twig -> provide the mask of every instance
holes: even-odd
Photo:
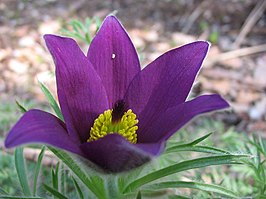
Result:
[[[262,1],[258,1],[256,5],[249,15],[245,21],[243,27],[242,25],[241,30],[238,36],[233,44],[233,48],[238,48],[241,44],[245,38],[246,36],[250,31],[257,21],[261,16],[262,15],[266,5],[266,0],[260,0]]]
[[[263,45],[259,45],[251,47],[243,48],[231,51],[224,53],[219,54],[216,56],[212,58],[207,59],[205,64],[208,65],[212,65],[219,62],[223,62],[223,61],[239,57],[245,56],[262,52],[266,52],[266,44],[261,44]]]
[[[229,82],[235,82],[233,83],[237,85],[235,87],[241,90],[242,89],[255,90],[253,91],[260,92],[266,88],[266,85],[259,82],[253,79],[245,79],[244,84],[243,81],[243,76],[237,72],[231,72],[233,71],[228,72],[228,70],[219,68],[206,68],[202,70],[202,74],[203,76],[208,78],[208,80],[211,79],[222,79],[229,80]]]
[[[194,10],[188,19],[186,23],[186,24],[182,30],[183,33],[188,33],[188,32],[196,20],[201,14],[204,9],[205,5],[206,5],[207,1],[204,1],[200,3],[198,7]]]

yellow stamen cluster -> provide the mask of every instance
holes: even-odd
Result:
[[[99,115],[99,116],[94,122],[94,124],[90,131],[90,138],[87,140],[88,142],[97,140],[109,134],[117,133],[125,138],[130,142],[134,144],[137,142],[137,136],[136,132],[138,128],[139,127],[135,124],[139,123],[136,117],[136,114],[133,113],[131,109],[130,109],[126,112],[125,112],[120,121],[116,122],[112,122],[112,110],[108,110],[104,111],[104,113]]]

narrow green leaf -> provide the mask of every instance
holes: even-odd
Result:
[[[102,190],[98,190],[98,189],[95,184],[91,181],[90,176],[88,176],[86,172],[84,172],[80,166],[80,164],[76,161],[67,153],[63,151],[49,146],[49,148],[58,158],[64,162],[73,173],[75,173],[78,178],[83,182],[85,186],[89,188],[93,194],[94,194],[99,198],[105,198],[106,193]]]
[[[18,107],[21,112],[22,113],[23,113],[27,112],[26,108],[24,108],[16,99],[16,103]]]
[[[0,199],[44,199],[46,198],[38,197],[30,197],[16,196],[0,196]]]
[[[15,155],[14,153],[15,159],[15,165],[19,181],[23,192],[25,196],[31,196],[30,188],[28,183],[27,174],[25,166],[25,162],[23,154],[23,148],[21,147],[19,147],[15,149]]]
[[[165,189],[166,190],[160,189],[162,190],[142,190],[136,193],[137,192],[133,192],[121,195],[119,198],[119,199],[132,198],[136,198],[136,194],[140,194],[138,193],[141,192],[141,197],[144,198],[164,198],[168,195],[168,191]]]
[[[66,36],[67,36],[79,39],[83,41],[83,40],[87,41],[79,34],[74,32],[67,31],[69,30],[62,29],[61,31],[63,35],[64,34]]]
[[[163,189],[172,188],[184,188],[197,189],[202,191],[213,192],[211,193],[221,194],[225,196],[230,197],[237,198],[238,196],[237,194],[230,190],[218,185],[207,184],[198,182],[194,182],[178,181],[170,181],[166,182],[163,182],[150,185],[149,185],[146,187],[145,188],[153,190]]]
[[[248,155],[223,155],[219,156],[216,156],[206,157],[190,160],[184,161],[164,168],[148,174],[130,183],[129,184],[125,189],[123,193],[125,193],[133,191],[142,186],[153,181],[170,175],[176,173],[189,170],[192,169],[200,168],[209,166],[214,165],[232,164],[239,163],[237,161],[244,157],[248,157]]]
[[[82,22],[78,20],[73,20],[72,23],[70,22],[73,27],[74,29],[75,27],[76,32],[81,32],[79,30],[83,31],[84,29]]]
[[[96,25],[96,29],[95,34],[97,33],[100,28],[101,24],[102,24],[102,20],[98,17],[96,17],[95,20]]]
[[[60,199],[68,199],[68,198],[59,192],[55,189],[45,184],[43,184],[45,189],[49,192],[55,197],[59,198]]]
[[[55,190],[59,190],[59,174],[58,176],[59,170],[59,163],[60,165],[59,161],[56,165],[56,167],[54,171],[52,168],[52,183],[53,187]]]
[[[79,199],[84,199],[84,197],[80,187],[74,177],[72,175],[72,179],[76,190],[79,197]]]
[[[203,136],[189,143],[189,145],[195,145],[203,141],[209,137],[212,133],[210,133],[208,134]]]
[[[0,194],[3,195],[8,195],[8,193],[0,187]]]
[[[207,146],[195,145],[197,146],[192,146],[189,144],[184,144],[182,145],[174,146],[167,149],[166,150],[164,153],[165,154],[176,152],[187,151],[201,152],[205,153],[218,154],[230,154],[229,152],[218,148]]]
[[[91,39],[92,41],[90,34],[89,33],[85,33],[85,38],[86,42],[90,45],[91,43]]]
[[[53,96],[49,90],[43,83],[39,81],[39,86],[40,84],[41,89],[46,97],[50,105],[53,109],[55,112],[57,116],[60,120],[64,121],[63,116],[58,104]]]
[[[259,143],[261,147],[262,151],[262,153],[264,156],[265,158],[266,156],[266,141],[261,137],[263,136],[259,136]]]
[[[85,20],[85,25],[88,29],[90,27],[92,23],[92,19],[87,17]]]
[[[33,196],[36,196],[37,188],[37,183],[40,170],[41,166],[41,164],[45,151],[46,147],[44,146],[43,146],[39,155],[38,158],[35,170],[34,176],[33,191]]]
[[[141,192],[139,191],[137,195],[136,199],[142,199]]]

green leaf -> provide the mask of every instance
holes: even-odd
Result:
[[[261,137],[263,136],[259,136],[259,143],[261,147],[262,151],[262,153],[264,156],[265,158],[266,156],[266,141]]]
[[[97,17],[95,18],[96,28],[95,35],[97,33],[100,28],[100,27],[102,23],[102,22],[101,18]]]
[[[19,181],[23,192],[25,196],[31,196],[30,188],[28,183],[27,174],[25,166],[25,163],[23,153],[23,148],[21,147],[19,147],[15,149],[15,155],[14,153],[15,159],[15,165]]]
[[[30,197],[16,196],[0,196],[0,199],[44,199],[46,198],[38,197]]]
[[[203,146],[199,145],[195,146],[191,146],[190,144],[181,144],[183,145],[174,146],[167,149],[166,150],[164,153],[165,154],[176,152],[187,151],[201,152],[205,153],[218,154],[230,154],[229,152],[218,148],[207,146]]]
[[[220,156],[216,156],[206,157],[190,160],[184,161],[164,168],[153,172],[146,175],[130,183],[129,184],[125,189],[123,193],[131,192],[144,185],[151,182],[172,174],[193,169],[205,167],[213,165],[233,164],[238,163],[237,161],[244,157],[248,157],[248,155],[222,155]]]
[[[59,175],[58,177],[59,169],[59,163],[60,165],[59,161],[56,165],[55,171],[54,169],[50,170],[52,171],[52,183],[53,187],[55,190],[59,190]]]
[[[203,141],[209,137],[212,133],[208,133],[210,134],[207,134],[187,144],[191,145],[195,145]]]
[[[24,108],[16,99],[16,103],[18,107],[21,112],[22,113],[23,113],[27,112],[26,108]]]
[[[98,198],[106,198],[106,193],[103,191],[105,190],[100,190],[97,188],[97,184],[94,183],[87,174],[81,167],[79,163],[75,160],[66,152],[49,146],[49,148],[58,158],[64,162],[75,175],[83,182],[85,186],[89,188],[91,192],[95,194]],[[98,182],[98,184],[102,183],[103,182]]]
[[[86,42],[90,45],[92,40],[90,34],[89,33],[85,33],[85,38]]]
[[[75,31],[75,32],[79,33],[81,29],[83,32],[84,28],[82,22],[81,22],[78,20],[72,20],[70,23],[73,28]]]
[[[60,199],[68,199],[68,198],[59,192],[55,189],[45,184],[43,184],[45,189],[49,192],[54,196]]]
[[[173,146],[172,146],[173,144],[165,150],[164,154],[176,152],[187,151],[201,152],[215,154],[230,154],[229,152],[218,148],[208,146],[198,145],[197,144],[208,138],[212,133],[207,134],[189,143],[183,144],[176,144]]]
[[[0,187],[0,194],[4,195],[8,195],[8,193]]]
[[[136,199],[142,199],[141,192],[139,191],[137,195]]]
[[[169,181],[167,182],[163,182],[150,185],[149,185],[146,187],[145,188],[154,190],[172,188],[184,188],[197,189],[202,191],[213,192],[211,193],[221,194],[225,196],[230,197],[237,198],[238,196],[237,194],[232,191],[225,188],[221,186],[217,185],[207,184],[198,182],[194,182],[176,181]]]
[[[72,175],[72,179],[76,190],[79,197],[79,199],[84,199],[83,193],[82,193],[81,189],[78,184],[74,177]]]
[[[50,105],[53,109],[55,112],[57,116],[60,120],[64,121],[64,119],[61,111],[58,104],[53,96],[49,90],[43,83],[39,81],[39,86],[40,84],[41,89],[45,95]]]
[[[37,188],[37,183],[40,170],[41,166],[41,164],[45,151],[46,147],[44,146],[43,146],[39,155],[38,158],[35,170],[34,176],[33,191],[33,196],[36,196]]]

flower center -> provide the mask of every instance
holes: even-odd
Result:
[[[94,122],[93,127],[91,127],[90,134],[90,138],[86,141],[88,142],[97,140],[109,134],[117,133],[125,138],[130,142],[134,144],[137,142],[137,136],[136,132],[138,128],[139,127],[135,124],[139,123],[136,117],[136,114],[133,113],[131,109],[130,109],[125,112],[123,110],[125,105],[121,105],[123,106],[122,109],[120,104],[117,105],[115,105],[113,109],[110,109],[103,112],[105,113],[100,114],[96,120]],[[123,111],[122,113],[121,115],[121,111]]]

